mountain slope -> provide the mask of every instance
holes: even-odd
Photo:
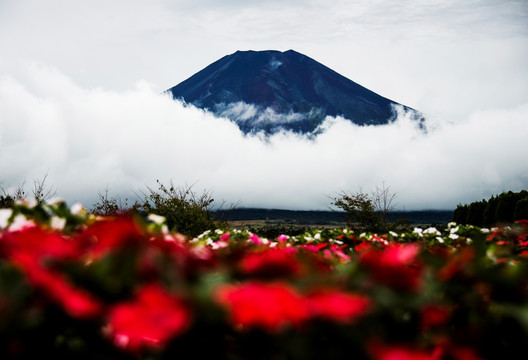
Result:
[[[261,131],[272,133],[281,129],[291,130],[304,133],[311,133],[321,124],[326,116],[341,116],[359,125],[379,125],[388,123],[394,116],[394,105],[400,105],[365,88],[310,58],[292,50],[283,52],[275,51],[238,51],[233,54],[225,56],[179,84],[167,90],[173,97],[228,118],[237,123],[245,133]]]

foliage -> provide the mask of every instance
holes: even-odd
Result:
[[[193,238],[168,231],[162,217],[150,215],[143,217],[132,214],[109,217],[94,216],[77,204],[70,209],[61,201],[34,203],[21,201],[10,208],[0,210],[0,352],[3,358],[35,358],[44,354],[53,358],[110,359],[171,359],[176,358],[219,359],[462,359],[513,358],[523,351],[528,335],[528,221],[519,221],[508,226],[490,229],[452,223],[445,228],[416,228],[409,232],[357,233],[347,229],[310,230],[296,236],[283,234],[267,239],[245,230],[208,230]]]
[[[153,213],[164,217],[169,228],[183,234],[191,236],[195,236],[209,229],[214,229],[220,227],[227,227],[228,223],[218,218],[212,211],[214,200],[210,192],[205,191],[200,195],[195,192],[192,185],[188,186],[175,186],[171,181],[168,186],[163,184],[157,179],[158,189],[148,188],[148,192],[145,196],[140,208],[146,213]]]
[[[485,199],[467,204],[459,204],[455,210],[453,216],[453,221],[459,223],[465,223],[480,226],[493,226],[497,224],[515,222],[513,221],[527,218],[526,203],[528,200],[528,190],[523,190],[519,192],[508,191],[492,197],[488,200]]]
[[[346,218],[347,226],[357,231],[384,232],[389,231],[389,223],[387,219],[388,213],[394,209],[394,201],[397,195],[390,192],[390,188],[384,185],[377,187],[370,195],[361,191],[351,194],[343,191],[339,196],[333,199],[332,205],[346,212]]]
[[[52,187],[48,187],[46,184],[48,174],[46,173],[42,178],[38,178],[33,181],[33,187],[31,190],[32,197],[32,201],[35,201],[37,203],[41,203],[47,201],[51,199],[56,195],[56,190]],[[0,194],[0,208],[5,208],[13,206],[17,201],[21,201],[27,198],[25,189],[24,191],[25,182],[22,182],[14,191],[10,192],[6,191],[4,188],[0,188],[2,194]]]
[[[99,192],[98,194],[99,200],[93,204],[90,210],[93,214],[101,216],[110,216],[123,215],[130,212],[140,212],[141,205],[137,201],[131,206],[128,205],[128,198],[122,201],[120,195],[110,196],[110,191],[108,186],[103,193]]]

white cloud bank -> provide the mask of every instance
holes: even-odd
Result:
[[[172,179],[175,184],[195,184],[195,190],[209,189],[217,200],[240,201],[239,206],[299,209],[328,209],[330,197],[341,191],[369,190],[385,181],[397,195],[398,205],[407,209],[454,208],[458,203],[479,200],[504,191],[528,188],[528,149],[525,144],[528,137],[528,104],[508,109],[493,109],[476,112],[469,117],[448,123],[443,119],[428,119],[429,132],[425,135],[404,114],[388,126],[358,127],[343,119],[327,119],[325,132],[311,141],[292,134],[276,134],[265,142],[258,138],[244,136],[233,123],[184,105],[156,92],[145,82],[128,91],[118,92],[83,88],[56,70],[32,64],[19,78],[0,74],[0,186],[7,191],[26,181],[27,186],[48,172],[47,184],[57,189],[57,194],[70,202],[80,201],[89,207],[97,198],[97,192],[109,187],[111,193],[131,198],[159,180],[165,184]]]

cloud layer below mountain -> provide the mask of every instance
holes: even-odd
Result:
[[[403,113],[391,125],[359,127],[341,118],[327,118],[324,132],[311,140],[289,133],[277,134],[265,140],[257,136],[244,136],[233,123],[173,100],[153,90],[149,84],[141,82],[129,91],[109,91],[98,88],[84,88],[55,69],[33,64],[15,76],[0,75],[0,186],[9,192],[25,181],[27,186],[47,173],[47,184],[55,188],[58,195],[71,202],[80,201],[89,207],[97,198],[97,193],[109,188],[111,193],[132,200],[149,186],[155,187],[157,178],[163,183],[193,184],[196,191],[210,190],[216,200],[240,201],[239,206],[299,209],[328,209],[332,197],[341,191],[369,191],[383,182],[397,195],[398,207],[407,209],[454,208],[458,203],[479,200],[504,191],[528,188],[528,148],[524,145],[528,135],[528,104],[515,107],[482,110],[460,119],[427,118],[428,133],[424,133]]]

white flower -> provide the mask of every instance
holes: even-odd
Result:
[[[12,223],[9,227],[10,232],[11,231],[16,231],[21,230],[25,228],[35,226],[35,224],[32,220],[28,220],[24,215],[20,214],[14,218],[14,219]]]
[[[413,231],[413,233],[414,233],[420,236],[423,236],[423,229],[416,227],[415,227]]]
[[[71,208],[70,210],[73,215],[81,215],[85,210],[82,204],[80,203],[75,203]]]
[[[389,231],[389,232],[393,237],[397,237],[399,235],[397,233],[393,231]]]
[[[444,241],[442,237],[438,236],[436,238],[439,243],[444,243]]]
[[[147,219],[155,223],[160,225],[164,223],[166,219],[165,217],[159,215],[153,214],[149,214]]]
[[[483,233],[489,233],[490,231],[490,230],[486,228],[482,228],[481,231]]]
[[[65,201],[63,199],[58,197],[53,197],[45,202],[51,206],[59,205]]]
[[[471,244],[472,243],[472,239],[471,238],[467,238],[466,241],[467,244]]]
[[[425,234],[431,234],[438,235],[438,236],[442,234],[434,227],[430,227],[426,229],[422,232]]]
[[[22,205],[27,207],[30,208],[34,208],[38,203],[38,201],[34,198],[26,198],[24,199],[20,199],[16,201],[16,204]]]
[[[322,234],[318,233],[314,235],[314,239],[319,240],[320,240],[321,236],[321,235]]]
[[[51,219],[51,225],[50,223],[51,228],[58,230],[63,230],[66,224],[66,220],[67,219],[56,216],[53,216]]]
[[[0,209],[0,229],[3,229],[7,227],[9,218],[12,216],[13,210],[11,209]]]
[[[448,237],[454,240],[458,239],[459,237],[460,236],[454,233],[451,233]]]
[[[223,230],[219,229],[217,229],[216,228],[215,233],[219,235],[223,234]]]
[[[197,239],[201,239],[205,237],[211,232],[210,230],[206,230],[206,231],[199,235],[198,235]]]
[[[455,222],[449,222],[447,226],[449,228],[454,227],[458,224]]]
[[[457,232],[458,232],[459,228],[459,226],[457,226],[455,227],[451,229],[450,228],[450,233],[453,234]]]

